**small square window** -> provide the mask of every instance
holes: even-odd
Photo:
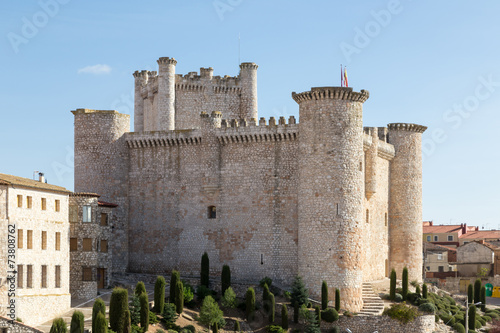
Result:
[[[101,213],[101,226],[107,226],[108,224],[108,214],[106,213]]]
[[[89,252],[92,251],[92,239],[90,238],[84,238],[83,241],[83,251]]]
[[[22,207],[23,197],[22,195],[17,195],[17,207]]]
[[[83,206],[83,222],[90,223],[88,222],[92,222],[92,211],[91,206]]]
[[[449,240],[447,241],[453,241],[453,235],[448,235],[447,239]]]
[[[443,260],[443,255],[444,254],[441,253],[437,254],[437,260]]]
[[[92,281],[92,268],[88,267],[83,267],[82,270],[82,281]]]
[[[216,207],[214,206],[209,206],[208,209],[208,218],[211,219],[216,219]]]
[[[78,250],[78,243],[77,238],[70,238],[70,252],[73,252]]]

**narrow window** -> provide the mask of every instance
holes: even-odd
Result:
[[[107,226],[108,224],[108,214],[106,213],[101,213],[101,226]]]
[[[41,208],[42,210],[46,210],[46,198],[41,198]]]
[[[385,216],[385,226],[389,225],[388,224],[388,215],[386,211]]]
[[[92,251],[92,239],[90,238],[84,238],[83,241],[83,251],[89,252]]]
[[[453,241],[453,235],[449,235],[448,237],[448,241]]]
[[[41,288],[47,288],[47,267],[46,265],[42,265],[41,268]]]
[[[83,206],[83,222],[89,223],[87,222],[92,222],[91,215],[92,211],[91,210],[91,206]]]
[[[56,265],[55,268],[55,288],[60,288],[61,286],[60,281],[61,283],[61,267],[60,265]]]
[[[70,252],[73,252],[78,250],[78,245],[77,238],[70,238]]]
[[[443,260],[443,256],[442,253],[438,253],[440,254],[437,254],[437,260]]]
[[[211,219],[215,219],[216,217],[216,207],[214,206],[209,206],[208,209],[208,218]]]
[[[363,163],[361,162],[359,162],[359,171],[363,171]]]
[[[367,208],[366,213],[366,223],[369,223],[369,211]]]
[[[47,233],[46,231],[42,231],[42,238],[41,236],[42,240],[41,245],[42,250],[46,250],[47,248]]]
[[[60,200],[55,200],[55,210],[56,212],[60,212]]]
[[[32,198],[31,196],[27,196],[27,208],[31,209],[32,207]]]
[[[431,237],[429,234],[427,237],[427,241],[430,242],[431,241]]]
[[[18,248],[21,249],[23,248],[23,231],[22,229],[18,229]]]
[[[82,281],[92,281],[92,268],[88,267],[83,267],[82,270],[83,275],[82,277]]]
[[[17,279],[18,279],[17,283],[17,287],[19,288],[23,288],[23,280],[24,276],[23,271],[23,265],[17,265]]]
[[[426,271],[430,271],[430,266],[426,266]]]
[[[69,222],[72,223],[77,223],[78,221],[78,206],[74,205],[70,205],[69,208]]]
[[[22,207],[23,197],[22,195],[17,195],[17,207]]]
[[[336,207],[336,215],[339,216],[340,214],[339,209],[339,205],[337,202]]]
[[[33,247],[33,232],[32,230],[28,230],[27,233],[27,249],[32,249]]]
[[[28,288],[32,288],[33,276],[33,265],[27,265],[27,280],[26,287]]]
[[[438,236],[434,236],[434,241],[437,242],[438,240]]]
[[[100,252],[107,253],[108,251],[108,241],[106,240],[101,240],[100,243]]]
[[[60,232],[56,232],[55,237],[55,249],[56,251],[60,251],[61,238],[61,234]]]
[[[265,264],[264,263],[263,258],[263,254],[261,254],[261,265]]]

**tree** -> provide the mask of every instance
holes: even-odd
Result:
[[[67,332],[67,328],[66,324],[62,318],[56,318],[55,320],[54,318],[50,331],[50,333],[65,333]]]
[[[408,268],[406,267],[404,267],[402,275],[402,296],[404,301],[408,300],[407,299],[408,291]]]
[[[474,303],[476,303],[480,302],[480,295],[481,286],[482,284],[481,279],[476,279],[475,283],[474,284]]]
[[[473,286],[474,285],[470,284],[468,286],[468,303],[473,303],[474,299],[474,291]]]
[[[234,308],[237,306],[236,295],[232,288],[230,287],[228,288],[227,288],[222,298],[221,302],[223,307],[228,308]]]
[[[302,305],[307,303],[309,295],[308,294],[308,290],[306,289],[301,277],[297,275],[294,280],[291,287],[292,291],[291,298],[292,303],[293,303],[297,302],[299,307]]]
[[[486,310],[486,287],[484,286],[482,286],[480,290],[480,295],[481,309],[484,313]]]
[[[124,328],[124,329],[123,333],[130,333],[132,332],[131,323],[131,318],[130,311],[128,310],[126,311],[125,312],[123,320]]]
[[[390,276],[390,300],[394,301],[395,300],[396,288],[396,278],[397,278],[395,269],[392,269]]]
[[[424,282],[422,289],[422,298],[427,299],[428,297],[428,288],[426,284]]]
[[[70,329],[70,333],[84,333],[84,316],[82,312],[78,311],[74,311],[72,316]]]
[[[419,285],[417,285],[416,288],[415,293],[419,295],[421,294],[421,289]]]
[[[269,296],[270,292],[267,283],[265,283],[263,287],[263,295],[262,297],[264,310],[267,315],[269,312]]]
[[[284,330],[287,330],[289,325],[288,324],[288,312],[286,304],[283,304],[282,307],[281,315],[282,319],[282,325],[281,325]]]
[[[231,285],[231,276],[230,267],[227,265],[223,265],[221,276],[221,293],[223,296],[225,292]]]
[[[308,321],[308,325],[306,327],[304,331],[306,333],[321,333],[321,332],[316,314],[317,313],[313,312],[310,317]]]
[[[340,290],[337,288],[336,287],[335,294],[335,309],[337,312],[340,311],[340,303],[341,299],[340,296]]]
[[[294,323],[298,323],[299,319],[299,312],[300,308],[298,304],[298,302],[294,302],[293,305],[294,303],[294,315],[293,320],[294,318]]]
[[[322,282],[321,295],[321,306],[322,310],[325,310],[328,306],[328,287],[327,282],[323,280]]]
[[[118,287],[113,290],[110,301],[109,310],[109,322],[111,330],[117,333],[123,333],[124,327],[123,319],[125,311],[128,310],[128,293],[126,289],[120,288]]]
[[[163,309],[165,301],[165,290],[166,282],[164,277],[162,276],[158,276],[155,283],[154,296],[154,312],[161,314],[163,311]]]
[[[253,321],[255,313],[255,292],[253,288],[249,287],[246,292],[245,298],[246,302],[246,317],[248,321]]]
[[[475,305],[471,305],[469,308],[468,319],[469,330],[475,330],[476,318],[476,307]]]
[[[202,255],[201,266],[201,270],[200,279],[201,285],[203,285],[208,288],[209,288],[209,258],[207,252],[206,252]]]
[[[98,314],[98,313],[102,313],[105,317],[106,311],[106,307],[104,302],[101,298],[97,298],[94,303],[92,313],[92,332],[95,332],[96,330],[95,324],[96,322],[96,318]]]
[[[274,323],[275,319],[275,297],[273,293],[269,293],[267,302],[268,300],[269,314],[269,321],[270,323]]]
[[[176,307],[175,304],[171,303],[166,303],[164,307],[163,316],[165,323],[166,321],[167,327],[168,327],[174,324],[178,317],[178,315],[176,311]]]
[[[175,291],[177,282],[180,281],[180,274],[177,270],[173,270],[171,274],[171,277],[169,291],[169,302],[175,304]]]
[[[183,312],[184,302],[184,291],[182,282],[179,280],[178,282],[177,280],[175,291],[175,300],[176,310],[178,314],[181,314]]]
[[[131,302],[129,306],[130,317],[131,321],[131,325],[139,325],[140,321],[140,304],[139,297],[134,294]]]
[[[219,309],[219,307],[215,301],[211,296],[206,296],[203,302],[202,306],[200,310],[200,322],[208,327],[213,327],[214,324],[219,324],[220,328],[221,327],[225,326],[225,323],[222,310]]]
[[[139,297],[140,305],[140,321],[141,327],[145,333],[149,328],[149,306],[148,297],[147,293],[143,292]]]
[[[92,333],[107,333],[107,323],[104,315],[100,312],[99,312],[96,317],[95,330],[95,332],[93,331]]]
[[[140,281],[138,282],[137,283],[134,292],[134,294],[137,296],[139,296],[143,293],[147,291],[146,290],[144,282]]]
[[[321,311],[320,306],[316,305],[315,308],[316,317],[318,322],[318,326],[321,326]]]

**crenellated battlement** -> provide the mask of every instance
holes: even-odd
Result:
[[[157,61],[157,62],[159,65],[164,64],[171,64],[175,65],[177,64],[177,60],[176,62],[175,58],[165,57],[160,57]]]
[[[299,104],[304,101],[313,100],[320,100],[329,99],[346,100],[356,102],[360,102],[364,103],[369,97],[369,92],[366,90],[362,90],[359,92],[354,92],[352,87],[314,87],[309,91],[300,93],[292,92],[292,98]]]
[[[427,128],[426,126],[410,123],[392,123],[388,124],[388,130],[404,131],[408,131],[420,133],[424,133]]]

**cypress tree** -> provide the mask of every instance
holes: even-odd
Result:
[[[472,284],[469,284],[468,287],[468,303],[472,303],[474,300],[474,289]]]
[[[225,292],[231,285],[231,276],[230,267],[227,265],[223,265],[221,276],[221,293],[223,296]]]
[[[481,279],[476,279],[475,283],[474,284],[474,303],[476,303],[480,302],[480,295],[481,286],[482,284]]]
[[[485,286],[482,286],[480,290],[480,295],[481,309],[484,313],[486,310],[486,290]]]
[[[175,291],[175,299],[176,311],[179,315],[180,314],[183,312],[184,302],[184,293],[183,284],[181,281],[177,281]]]
[[[428,288],[426,284],[424,282],[422,290],[422,297],[425,299],[429,298],[428,297]]]
[[[262,297],[264,310],[266,314],[269,314],[269,307],[270,309],[269,302],[269,296],[270,292],[267,283],[265,283],[263,287],[263,295]]]
[[[275,319],[275,297],[273,293],[269,293],[268,297],[269,311],[269,321],[271,324],[274,323]]]
[[[297,301],[295,302],[294,303],[294,323],[298,323],[299,317],[299,305]]]
[[[130,333],[132,332],[131,325],[131,318],[130,311],[128,310],[126,311],[125,312],[123,320],[124,328],[124,329],[123,333]]]
[[[321,295],[321,306],[322,310],[325,310],[328,306],[328,287],[327,282],[323,280],[322,282]]]
[[[70,333],[84,333],[84,316],[82,312],[78,311],[74,311],[72,316],[70,328]]]
[[[417,284],[415,293],[419,295],[421,294],[421,289],[419,284],[418,286]]]
[[[145,333],[149,328],[149,305],[148,298],[147,294],[144,292],[139,296],[140,306],[140,319],[141,327]],[[123,326],[125,326],[125,323],[123,323]],[[125,317],[125,315],[121,318]]]
[[[213,333],[218,333],[218,323],[214,323],[212,327],[213,329]]]
[[[288,312],[286,304],[283,304],[282,307],[281,315],[282,319],[282,325],[281,325],[284,330],[287,330],[288,328]]]
[[[123,319],[125,311],[128,310],[128,293],[126,289],[120,288],[118,287],[113,290],[110,301],[109,310],[109,322],[111,330],[117,333],[123,333],[124,326]]]
[[[206,252],[202,255],[201,266],[201,270],[200,279],[201,285],[203,285],[209,288],[209,258],[207,252]]]
[[[159,314],[162,314],[163,312],[164,305],[165,301],[165,290],[166,282],[163,276],[158,276],[155,283],[154,296],[154,311]]]
[[[408,300],[407,299],[408,291],[408,268],[406,267],[404,267],[402,275],[402,296],[404,301]]]
[[[147,291],[146,290],[144,282],[140,281],[138,282],[137,283],[134,292],[134,294],[137,296],[139,296],[143,293]]]
[[[321,326],[321,311],[320,306],[316,305],[318,306],[315,306],[316,317],[318,321],[318,326]]]
[[[108,328],[107,327],[107,323],[104,315],[100,312],[98,313],[97,314],[95,324],[95,332],[91,332],[94,333],[107,333]]]
[[[337,288],[336,287],[335,294],[335,308],[337,312],[340,311],[340,300],[341,302],[340,295],[340,290]]]
[[[238,320],[236,320],[234,324],[234,330],[235,332],[239,332],[241,331],[240,324]]]
[[[397,278],[395,269],[392,269],[390,276],[390,300],[394,301],[395,300],[396,288],[396,278]]]
[[[476,318],[476,307],[475,305],[471,305],[469,308],[468,321],[469,321],[468,326],[469,324],[469,330],[475,330]]]
[[[104,302],[101,298],[97,298],[94,303],[92,313],[92,332],[95,332],[96,330],[96,325],[95,327],[96,319],[98,313],[102,313],[105,317],[106,311],[106,307]]]
[[[50,329],[50,333],[65,333],[67,332],[67,328],[66,324],[62,318],[56,318],[55,320],[54,318],[52,325]]]
[[[254,289],[250,287],[250,288],[247,289],[245,300],[246,298],[246,316],[248,321],[253,321],[255,312],[255,293]]]
[[[180,281],[180,274],[177,270],[173,270],[171,274],[171,277],[169,291],[169,303],[171,303],[175,304],[175,296],[176,298],[175,291],[177,282]]]

